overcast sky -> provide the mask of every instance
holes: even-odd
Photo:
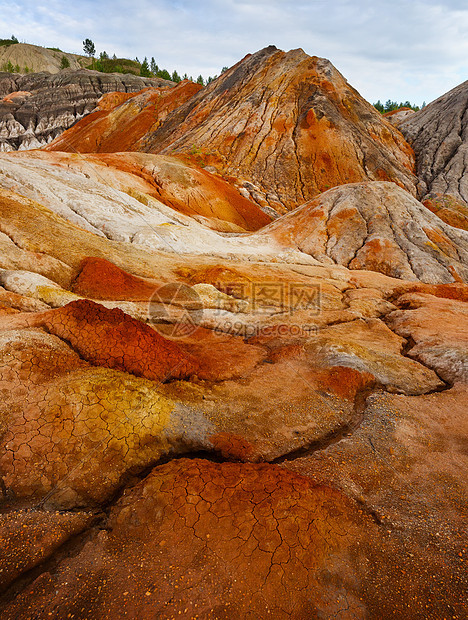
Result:
[[[437,1],[369,0],[133,0],[0,0],[0,38],[7,38],[12,34],[22,41],[82,54],[82,39],[92,38],[98,53],[103,50],[118,56],[141,59],[153,56],[160,67],[183,74],[208,76],[218,74],[223,66],[230,66],[247,54],[272,44],[284,50],[302,48],[306,53],[328,58],[348,80],[368,100],[409,100],[418,104],[431,101],[468,78],[468,0]]]

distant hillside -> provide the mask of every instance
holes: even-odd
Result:
[[[0,44],[0,71],[14,71],[18,73],[25,73],[46,71],[53,74],[58,73],[64,66],[63,58],[65,57],[69,64],[69,68],[74,69],[80,69],[90,64],[89,58],[85,56],[63,52],[56,49],[46,48],[25,43]]]
[[[86,67],[105,73],[128,73],[140,76],[141,74],[141,63],[134,60],[122,58],[107,58],[91,59],[87,58]],[[154,76],[146,75],[143,77],[152,77]],[[170,79],[170,75],[169,77],[166,79]]]

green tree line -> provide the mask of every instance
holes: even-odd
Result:
[[[0,46],[8,46],[10,45],[19,43],[18,39],[13,35],[10,35],[12,36],[8,39],[0,39]]]
[[[421,108],[417,105],[413,104],[409,101],[401,102],[393,101],[389,99],[384,104],[379,100],[373,104],[376,109],[383,114],[389,112],[396,110],[403,107],[409,108],[415,111],[418,111],[426,106],[426,104],[424,101]]]
[[[115,54],[111,57],[106,51],[101,51],[97,60],[93,58],[89,68],[106,73],[133,73],[145,77],[154,78],[154,77],[172,81],[177,83],[183,80],[190,80],[205,86],[219,76],[210,76],[205,80],[201,74],[195,79],[186,73],[182,76],[175,70],[171,72],[168,70],[159,66],[153,56],[149,61],[146,56],[141,63],[138,57],[133,60],[117,58]],[[83,51],[91,58],[95,52],[95,46],[92,40],[86,38],[83,42]],[[227,70],[227,67],[223,67],[221,73]]]

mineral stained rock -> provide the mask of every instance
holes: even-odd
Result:
[[[285,53],[271,46],[244,59],[174,112],[161,127],[148,137],[144,149],[150,152],[187,152],[194,145],[209,157],[211,152],[219,156],[222,168],[228,173],[258,187],[266,202],[274,208],[276,202],[288,211],[332,186],[365,180],[392,180],[409,191],[414,191],[413,154],[398,132],[377,113],[346,81],[328,60],[309,56],[299,49]],[[247,184],[245,188],[255,198],[255,189]]]
[[[449,194],[429,193],[423,200],[423,204],[445,222],[455,227],[468,231],[468,205]]]
[[[354,269],[366,269],[409,280],[419,280],[430,283],[441,283],[468,279],[468,234],[446,224],[436,217],[418,201],[393,183],[385,182],[374,182],[346,185],[332,189],[264,228],[259,235],[271,236],[287,247],[295,247],[322,262],[332,261]]]
[[[25,196],[41,202],[54,212],[93,233],[115,240],[175,253],[199,253],[222,256],[227,254],[257,260],[342,265],[354,270],[370,270],[394,277],[437,284],[468,280],[468,233],[446,224],[395,183],[376,181],[345,185],[331,189],[271,223],[270,217],[217,175],[196,168],[174,157],[136,153],[87,155],[33,152],[0,155],[0,169],[5,175],[1,185]],[[256,231],[246,236],[245,230]]]
[[[387,119],[391,124],[398,128],[403,120],[407,119],[416,112],[412,109],[407,107],[402,107],[395,110],[383,114],[383,117]]]
[[[39,604],[45,616],[59,608],[65,616],[78,614],[82,617],[105,618],[143,617],[148,618],[197,617],[304,618],[318,611],[326,616],[336,614],[344,618],[366,618],[360,588],[345,596],[349,580],[359,583],[361,575],[359,543],[365,530],[378,541],[379,534],[374,523],[342,494],[326,487],[316,486],[307,478],[274,466],[225,463],[183,459],[158,467],[141,483],[124,495],[112,511],[107,527],[89,541],[78,556],[62,563],[56,575],[45,573],[3,612],[5,618],[30,615]],[[316,590],[321,591],[320,600],[312,603],[309,596]],[[78,574],[87,575],[79,587]]]
[[[78,123],[64,135],[59,137],[46,147],[47,150],[88,153],[97,152],[109,152],[138,151],[142,138],[148,133],[158,128],[172,111],[183,104],[203,87],[198,84],[187,81],[183,81],[174,87],[170,85],[160,88],[149,87],[136,94],[126,92],[118,93],[113,92],[103,96],[97,103],[97,108],[80,123]]]
[[[201,248],[205,227],[224,232],[237,232],[254,231],[270,222],[272,218],[223,179],[173,157],[138,153],[76,155],[68,153],[47,153],[36,151],[0,156],[0,169],[3,174],[1,185],[33,199],[45,200],[48,207],[91,232],[120,240],[143,242],[145,235],[154,240],[159,239],[166,250],[176,249],[171,239],[182,231]],[[204,242],[215,247],[215,236]],[[193,227],[198,228],[197,235],[192,234]],[[93,196],[92,202],[88,198],[89,194]]]
[[[169,86],[173,84],[164,80],[144,78],[128,74],[108,74],[82,69],[74,70],[68,69],[55,74],[45,72],[22,75],[18,74],[0,73],[0,151],[7,151],[37,148],[47,144],[64,131],[95,108],[99,99],[103,94],[116,91],[135,92],[150,86]]]

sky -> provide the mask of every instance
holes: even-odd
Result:
[[[104,50],[119,57],[134,58],[154,57],[159,67],[196,77],[200,74],[206,78],[220,73],[222,67],[232,65],[248,54],[270,45],[286,50],[301,48],[308,54],[328,58],[353,86],[370,102],[391,100],[412,102],[418,105],[432,101],[468,78],[468,0],[434,1],[370,0],[131,0],[0,0],[0,38],[8,38],[13,34],[22,42],[58,48],[68,52],[82,53],[84,38],[91,38],[98,53]]]

